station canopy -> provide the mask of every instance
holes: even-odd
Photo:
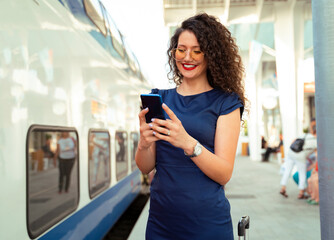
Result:
[[[262,44],[270,49],[275,49],[274,36],[275,6],[286,7],[288,8],[291,4],[295,4],[296,7],[303,7],[305,20],[304,29],[304,50],[313,53],[312,29],[311,12],[311,0],[164,0],[164,16],[165,24],[170,27],[171,34],[179,24],[185,19],[195,14],[195,13],[204,12],[219,17],[222,23],[226,25],[234,36],[241,51],[248,51],[249,49],[250,42],[254,40]]]

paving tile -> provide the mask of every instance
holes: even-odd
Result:
[[[287,240],[316,240],[320,239],[320,223],[319,206],[311,206],[304,200],[297,200],[298,188],[291,178],[287,186],[287,190],[289,197],[285,198],[279,194],[281,176],[279,173],[280,167],[277,162],[271,162],[267,163],[250,161],[249,157],[238,156],[235,162],[235,166],[233,175],[226,187],[226,195],[229,199],[231,206],[231,211],[235,232],[235,239],[238,239],[237,232],[237,223],[241,216],[246,215],[250,215],[250,228],[249,233],[250,239],[260,240],[264,239]],[[251,198],[245,198],[250,195],[254,196]],[[239,200],[236,196],[240,196]]]

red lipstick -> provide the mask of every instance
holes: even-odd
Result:
[[[195,69],[197,66],[198,65],[186,64],[182,64],[183,68],[188,71]]]

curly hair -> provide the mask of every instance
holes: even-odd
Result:
[[[167,52],[168,56],[168,63],[171,71],[168,74],[169,79],[174,81],[177,86],[181,84],[183,77],[177,67],[172,55],[172,49],[177,47],[180,34],[185,31],[191,31],[196,37],[201,49],[205,54],[208,66],[207,71],[207,79],[212,88],[220,89],[227,92],[235,92],[243,103],[244,106],[247,100],[244,94],[244,84],[243,80],[244,74],[244,69],[241,58],[238,52],[238,48],[228,29],[215,17],[205,13],[201,13],[189,18],[181,23],[181,27],[177,28],[169,43],[169,47]]]

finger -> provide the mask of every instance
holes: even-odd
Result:
[[[172,110],[164,103],[163,102],[162,107],[165,111],[172,121],[176,122],[180,121],[179,120]]]
[[[140,128],[140,132],[142,136],[149,136],[153,135],[153,131],[157,131],[155,129],[159,126],[156,124],[150,123],[148,124],[143,124]]]
[[[145,135],[148,136],[152,136],[153,134],[153,132],[154,130],[150,128],[150,129],[145,132]]]
[[[172,122],[170,119],[169,121],[155,118],[151,120],[153,121],[152,122],[155,124],[153,126],[155,127],[162,126],[170,129],[171,127]]]
[[[155,132],[159,132],[161,134],[168,135],[169,132],[170,134],[170,130],[168,128],[157,126],[155,126],[152,128]]]
[[[154,134],[153,136],[153,132],[152,135],[145,138],[145,140],[148,144],[149,143],[155,142],[161,139],[157,138]]]
[[[150,130],[151,130],[151,126],[148,124],[145,123],[145,121],[142,125],[141,123],[140,129],[140,133],[143,134],[147,131]]]
[[[146,108],[141,111],[140,112],[138,115],[140,122],[141,125],[142,123],[147,121],[146,120],[145,116],[149,110],[150,109]]]
[[[152,136],[154,140],[157,140],[156,136],[155,135],[155,134],[157,131],[153,129],[149,129],[151,130],[148,130],[142,133],[142,136],[146,139],[144,140],[148,140],[148,139],[152,140]]]
[[[160,139],[153,135],[151,136],[153,137],[149,137],[148,140],[148,141],[153,142],[160,140]]]
[[[159,140],[163,140],[168,141],[169,139],[167,135],[164,135],[156,131],[153,132],[153,133],[155,137],[159,139]]]

